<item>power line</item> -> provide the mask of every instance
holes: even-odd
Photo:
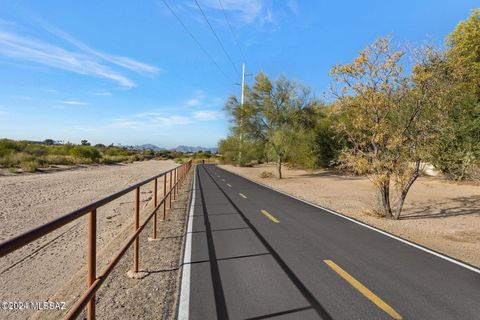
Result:
[[[208,19],[200,5],[197,0],[194,1],[202,14],[205,20],[209,26],[212,32],[217,40],[223,51],[227,57],[236,73],[240,78],[241,76],[237,70],[235,64],[226,50],[222,42],[215,31],[213,27],[210,23]]]
[[[234,42],[239,50],[244,62],[247,62],[247,59],[246,59],[242,49],[238,42],[234,30],[233,32],[233,28],[229,21],[228,17],[224,8],[221,0],[218,0],[219,3],[226,21],[232,35]]]
[[[208,52],[196,38],[194,35],[183,22],[180,18],[175,12],[169,5],[166,1],[167,0],[162,0],[162,1],[165,5],[176,18],[178,21],[190,36],[204,53],[211,61],[217,68],[227,79],[228,81],[232,81],[232,80],[224,71],[213,58]]]

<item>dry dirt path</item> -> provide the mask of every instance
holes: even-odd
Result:
[[[158,161],[152,160],[124,165],[96,166],[74,170],[40,174],[36,174],[0,177],[0,242],[115,192],[137,182],[176,166],[173,161]],[[80,219],[0,259],[0,296],[2,301],[29,301],[40,302],[45,301],[62,287],[85,263],[87,237],[84,219]],[[128,194],[98,210],[98,251],[102,249],[120,230],[131,223],[133,194]],[[141,197],[143,207],[151,197],[151,187],[142,188]],[[3,313],[0,318],[18,318],[7,314]]]

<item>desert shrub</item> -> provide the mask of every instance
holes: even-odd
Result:
[[[34,172],[38,170],[39,166],[40,166],[38,162],[34,160],[28,160],[26,161],[22,161],[20,164],[21,169],[26,172]]]
[[[130,156],[134,154],[135,153],[125,148],[116,147],[112,146],[110,146],[103,151],[104,155],[111,156]]]
[[[134,161],[144,161],[145,159],[144,155],[140,154],[134,154],[133,157]]]
[[[176,158],[174,161],[175,163],[182,164],[186,163],[188,160],[189,159],[183,158]],[[201,161],[202,160],[198,161],[201,162]]]
[[[46,162],[53,165],[70,165],[75,164],[74,158],[73,160],[71,156],[55,155],[48,155],[43,158],[45,162]]]
[[[259,176],[261,178],[272,178],[276,176],[271,172],[269,171],[262,171]]]
[[[142,161],[144,160],[144,156],[139,154],[134,154],[130,155],[104,155],[101,160],[100,162],[104,164],[123,163],[132,163],[136,161]]]
[[[0,167],[8,168],[16,166],[14,165],[16,164],[12,161],[11,157],[7,156],[5,157],[1,157],[0,160]]]
[[[8,170],[10,173],[17,173],[17,168],[13,167],[9,167]]]
[[[33,156],[40,157],[38,156],[43,156],[48,154],[48,149],[46,146],[34,144],[27,144],[23,149],[23,151]]]
[[[35,160],[35,158],[28,154],[23,152],[18,152],[14,153],[11,153],[5,156],[1,157],[0,158],[0,166],[7,167],[12,167],[19,166],[21,162]]]
[[[88,146],[83,146],[77,146],[73,147],[70,151],[71,156],[78,159],[88,159],[94,162],[101,158],[101,155],[99,151],[94,147]]]
[[[5,139],[1,139],[0,142],[0,157],[3,157],[8,155],[12,153],[20,151],[21,149],[20,145],[16,142],[11,140]]]
[[[50,146],[48,149],[48,153],[51,155],[58,155],[69,156],[71,153],[71,149],[75,148],[74,147],[73,145],[69,144],[64,144],[66,145]]]

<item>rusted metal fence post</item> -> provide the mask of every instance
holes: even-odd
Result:
[[[177,170],[175,167],[173,174],[174,172],[174,185],[173,190],[174,200],[176,200],[177,196]]]
[[[158,179],[156,178],[155,177],[153,191],[154,192],[153,196],[154,204],[154,208],[158,207],[157,206],[157,199],[158,183]],[[153,221],[153,233],[152,238],[155,239],[157,238],[157,211],[156,209],[154,214]]]
[[[87,267],[88,271],[87,278],[87,289],[93,284],[96,279],[96,208],[87,215],[88,233],[88,258]],[[95,320],[95,294],[88,303],[87,306],[87,320]]]
[[[163,199],[163,221],[165,221],[166,217],[166,207],[167,199],[165,198],[166,194],[166,186],[167,178],[167,174],[164,174],[163,179],[164,177],[164,184]]]
[[[134,213],[134,229],[135,233],[137,231],[139,227],[140,195],[140,187],[135,188],[134,205],[135,206]],[[133,272],[136,273],[138,272],[139,258],[139,237],[137,237],[134,241],[134,263]]]
[[[169,178],[169,208],[173,207],[172,206],[172,171],[170,171]]]

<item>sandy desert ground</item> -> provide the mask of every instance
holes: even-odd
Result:
[[[432,177],[421,177],[412,187],[405,204],[403,218],[397,222],[378,217],[372,209],[376,207],[378,203],[373,185],[367,178],[342,175],[333,171],[320,170],[309,172],[285,168],[285,179],[280,180],[276,178],[260,178],[260,174],[265,171],[276,173],[274,165],[261,165],[251,168],[242,168],[229,165],[220,166],[230,171],[325,207],[337,211],[364,222],[471,264],[480,267],[480,185],[469,183],[456,183]]]
[[[0,242],[115,192],[135,183],[176,166],[173,161],[158,161],[152,160],[123,165],[101,166],[91,166],[80,169],[48,173],[26,174],[0,177]],[[85,263],[87,233],[85,219],[81,218],[48,235],[0,259],[0,295],[3,301],[45,301],[62,287]],[[129,193],[98,210],[97,234],[97,246],[99,251],[123,229],[131,224],[133,217],[133,193]],[[151,184],[141,190],[142,207],[146,205],[152,197]],[[163,180],[159,180],[159,186],[162,186]]]

